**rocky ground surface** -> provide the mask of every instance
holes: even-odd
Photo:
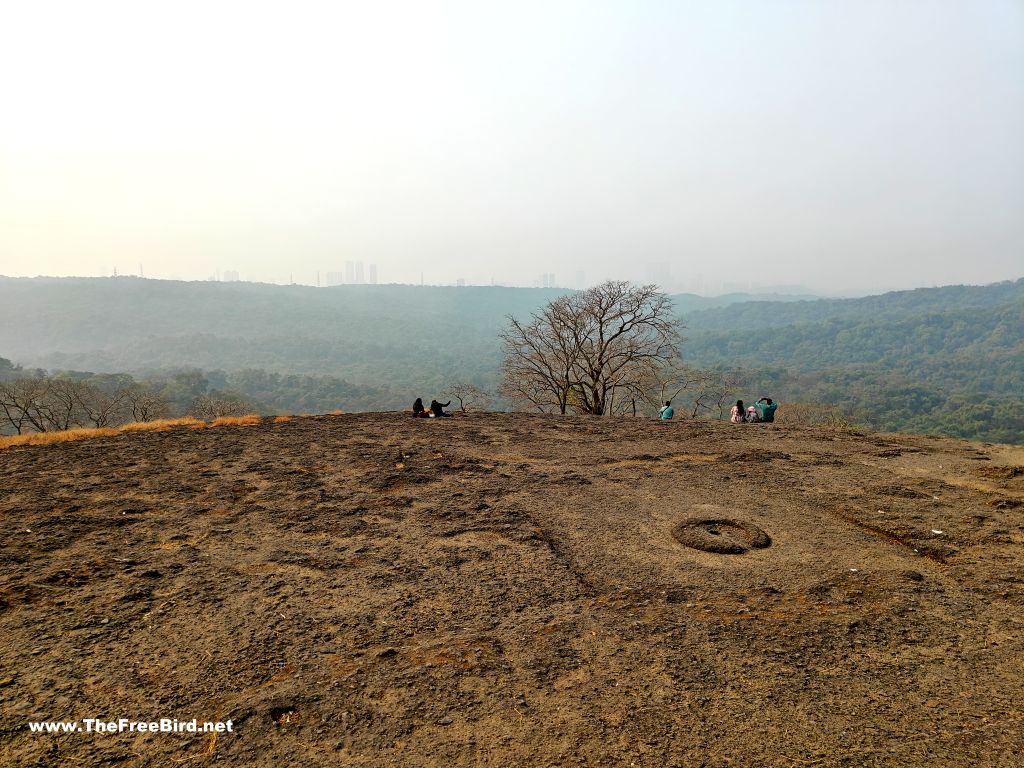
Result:
[[[1024,747],[1024,449],[943,439],[696,421],[673,422],[487,414],[428,420],[381,414],[299,418],[250,426],[131,434],[61,445],[0,450],[0,766],[527,766],[570,765],[713,766],[1020,766]],[[30,734],[28,721],[94,718],[233,720],[234,734]]]

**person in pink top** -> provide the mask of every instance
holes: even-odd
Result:
[[[730,421],[733,423],[744,423],[745,419],[745,408],[742,400],[738,400],[731,410],[731,417]]]

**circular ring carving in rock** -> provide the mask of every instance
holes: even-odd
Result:
[[[721,518],[691,518],[678,523],[672,530],[673,537],[681,544],[702,551],[719,554],[742,554],[751,549],[761,549],[770,546],[771,540],[767,533],[755,525],[735,519]]]

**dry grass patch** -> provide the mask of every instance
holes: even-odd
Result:
[[[208,425],[214,427],[218,426],[237,425],[241,426],[246,425],[253,425],[258,424],[262,421],[262,417],[256,414],[250,414],[241,416],[225,416],[216,418]]]
[[[134,422],[121,426],[120,431],[161,431],[180,426],[193,426],[204,423],[192,416],[168,419],[159,419],[151,421],[141,422]]]
[[[273,418],[273,423],[281,423],[291,421],[292,417],[288,415],[279,415]]]
[[[0,437],[0,448],[4,448],[19,445],[41,445],[76,441],[99,437],[113,436],[118,434],[119,430],[112,428],[78,428],[69,430],[34,433],[4,437]]]
[[[336,409],[329,412],[327,415],[337,416],[338,415],[344,415],[345,413],[344,411],[340,409]]]

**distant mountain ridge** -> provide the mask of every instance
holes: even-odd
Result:
[[[758,298],[724,307],[682,309],[689,331],[752,330],[804,323],[816,323],[831,320],[893,320],[930,312],[999,306],[1024,301],[1024,278],[981,286],[958,285],[933,288],[921,288],[851,299],[841,299],[796,297],[788,301],[765,301]]]

